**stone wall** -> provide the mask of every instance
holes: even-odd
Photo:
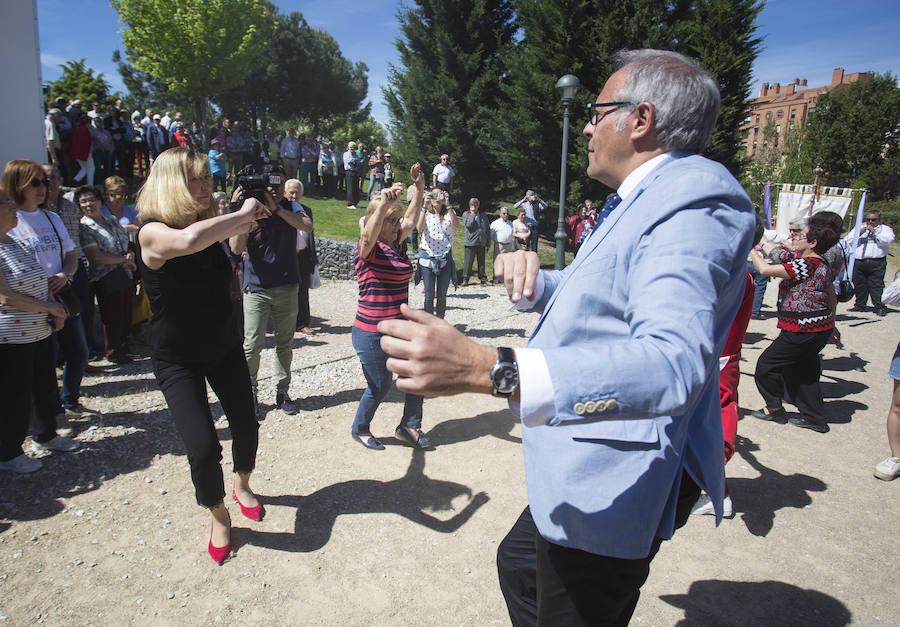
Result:
[[[315,237],[316,249],[319,265],[319,271],[321,279],[355,279],[356,274],[353,262],[353,256],[356,246],[356,242],[340,242],[321,237]]]

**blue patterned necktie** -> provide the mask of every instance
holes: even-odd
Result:
[[[621,202],[622,198],[616,193],[609,196],[602,207],[600,212],[598,215],[598,224],[602,223],[608,216]]]

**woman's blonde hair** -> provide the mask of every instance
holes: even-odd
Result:
[[[8,162],[0,176],[0,184],[7,192],[11,198],[16,204],[21,206],[24,201],[24,192],[30,185],[32,180],[38,178],[42,180],[46,178],[41,165],[33,161],[26,159],[16,159]]]
[[[189,181],[195,177],[211,178],[209,160],[206,154],[193,152],[185,148],[172,148],[160,154],[153,163],[149,176],[137,195],[137,204],[141,221],[155,220],[175,228],[183,228],[194,222],[214,216],[210,195],[210,204],[199,210],[189,190]]]
[[[127,193],[127,183],[122,177],[115,175],[106,178],[103,183],[106,195],[113,193],[120,192]]]

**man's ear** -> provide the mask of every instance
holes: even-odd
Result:
[[[652,104],[645,102],[641,102],[635,108],[633,114],[633,118],[631,134],[633,138],[638,139],[646,138],[653,131],[655,122],[655,111]]]

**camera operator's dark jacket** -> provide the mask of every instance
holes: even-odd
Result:
[[[249,234],[244,257],[244,277],[242,289],[252,292],[258,292],[279,286],[299,283],[299,275],[297,251],[297,230],[282,219],[277,214],[258,221]],[[283,200],[279,203],[283,211],[292,211],[291,201]]]

